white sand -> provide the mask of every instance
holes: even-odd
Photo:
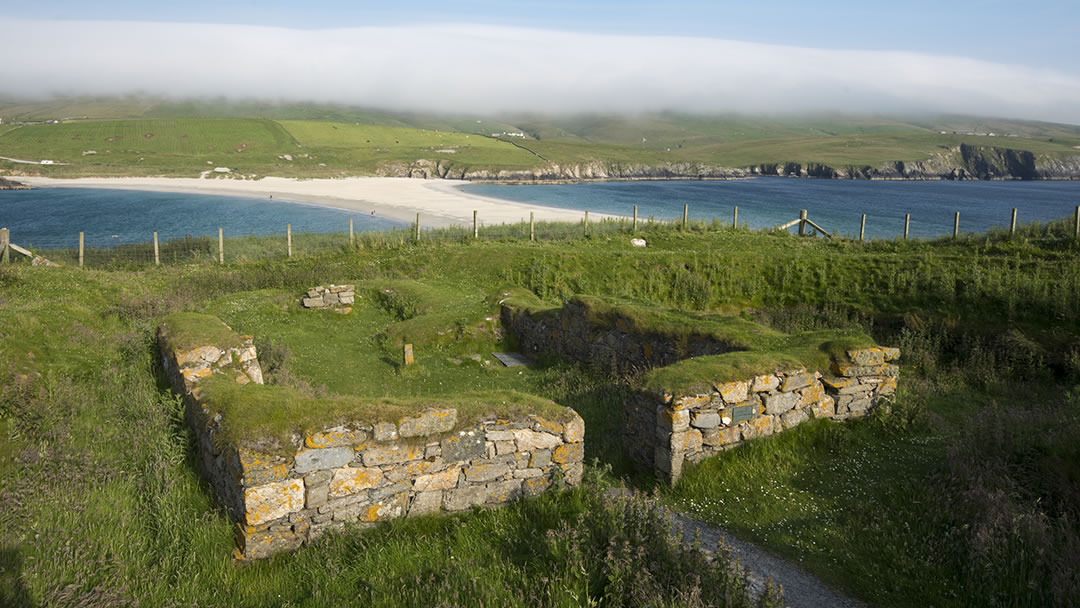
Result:
[[[575,221],[583,218],[583,212],[508,201],[466,193],[458,187],[467,183],[462,181],[380,177],[355,177],[339,179],[317,179],[303,180],[273,177],[256,180],[140,177],[59,179],[39,177],[17,177],[18,181],[37,187],[63,187],[98,188],[225,195],[272,199],[276,201],[305,203],[375,215],[404,223],[412,223],[419,211],[422,227],[441,227],[451,225],[471,225],[473,209],[477,211],[481,226],[526,221],[532,211],[537,221]],[[595,214],[596,219],[610,216]]]

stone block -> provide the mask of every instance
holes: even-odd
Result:
[[[726,404],[733,405],[747,400],[749,387],[748,383],[744,381],[735,381],[716,384],[715,387],[717,391]]]
[[[404,491],[386,497],[360,510],[358,517],[359,521],[364,522],[371,522],[384,521],[401,517],[405,515],[407,509],[409,493]]]
[[[683,410],[699,408],[708,405],[712,400],[713,394],[696,394],[694,395],[688,395],[680,397],[674,400],[672,407],[675,410]]]
[[[316,470],[340,468],[352,460],[355,454],[354,450],[349,447],[336,447],[332,448],[310,449],[299,452],[295,457],[294,470],[301,475]]]
[[[796,393],[788,392],[764,396],[765,413],[768,415],[778,415],[795,408],[801,403],[801,397]]]
[[[894,377],[899,375],[899,367],[894,364],[885,364],[874,366],[863,366],[849,365],[833,362],[831,366],[831,371],[838,376],[853,378],[857,378],[865,376],[877,376]]]
[[[808,386],[815,381],[815,376],[803,370],[802,371],[790,372],[787,374],[782,383],[780,389],[783,392],[793,391]]]
[[[204,346],[185,352],[176,352],[177,365],[183,367],[183,366],[192,365],[201,367],[214,364],[218,362],[223,354],[222,350],[215,346]]]
[[[305,487],[312,487],[328,485],[333,476],[333,472],[329,470],[320,470],[308,474],[304,476]]]
[[[505,464],[475,464],[465,469],[465,477],[468,482],[485,482],[494,480],[509,474],[509,466]]]
[[[871,401],[867,398],[863,398],[854,400],[847,404],[848,411],[851,416],[856,417],[865,415],[871,405]]]
[[[901,357],[901,352],[899,348],[887,347],[881,347],[884,354],[884,358],[886,362],[892,362],[897,360]]]
[[[537,477],[544,475],[543,469],[537,468],[526,468],[522,469],[515,469],[512,473],[513,478],[518,479],[525,479]]]
[[[780,381],[778,377],[772,374],[766,374],[768,375],[756,376],[753,380],[750,391],[755,392],[764,392],[776,390],[780,385]]]
[[[352,446],[362,443],[368,439],[369,435],[368,431],[364,429],[353,429],[342,426],[338,426],[314,433],[305,437],[305,447],[313,449]]]
[[[397,427],[394,423],[386,422],[379,422],[374,425],[373,430],[373,436],[376,441],[391,441],[398,438]]]
[[[277,531],[238,524],[235,529],[235,538],[237,549],[243,559],[263,559],[280,552],[294,550],[300,547],[304,540],[303,536],[289,531]]]
[[[802,405],[808,405],[822,400],[826,396],[824,387],[822,383],[815,381],[809,385],[797,391],[801,397]]]
[[[688,410],[674,410],[665,406],[656,407],[657,427],[667,432],[680,432],[688,429],[690,417]]]
[[[430,460],[414,460],[396,465],[392,465],[384,471],[386,478],[393,482],[397,482],[405,480],[412,480],[418,476],[436,472],[445,468],[445,463],[440,459],[432,459]]]
[[[549,466],[551,462],[551,450],[539,450],[532,453],[529,462],[530,467],[543,469]]]
[[[316,508],[323,505],[327,502],[328,498],[329,485],[320,485],[316,486],[305,486],[305,507],[309,509]]]
[[[403,418],[398,421],[398,436],[403,437],[415,437],[448,432],[452,430],[456,422],[457,411],[453,409],[431,409],[423,412],[420,416]]]
[[[535,415],[531,415],[527,418],[532,422],[531,427],[533,431],[544,432],[559,436],[561,436],[564,428],[564,424],[559,422]]]
[[[377,445],[368,448],[363,451],[361,455],[364,466],[369,467],[373,467],[391,464],[398,464],[412,460],[418,460],[423,458],[424,452],[424,448],[420,446],[398,445]]]
[[[413,482],[413,491],[418,492],[427,492],[435,490],[442,490],[452,488],[457,485],[461,468],[460,466],[453,466],[441,472],[427,475],[418,476]]]
[[[534,497],[540,495],[550,487],[551,481],[545,474],[545,476],[535,477],[522,480],[521,492],[528,497]]]
[[[584,441],[585,435],[585,424],[583,419],[575,413],[570,421],[566,422],[563,426],[563,440],[569,443],[576,443]]]
[[[561,445],[554,450],[551,457],[553,462],[560,464],[564,464],[583,461],[584,457],[584,447],[582,443],[575,443],[571,444],[565,444]]]
[[[822,379],[823,384],[829,389],[835,392],[848,388],[858,386],[859,384],[858,379],[854,378],[828,376],[824,376]]]
[[[303,480],[299,479],[288,480],[245,489],[243,494],[245,523],[250,526],[258,525],[284,517],[293,512],[303,509],[305,497]]]
[[[562,443],[561,437],[544,432],[537,432],[527,429],[517,429],[512,431],[517,443],[517,450],[532,452],[530,451],[554,448]]]
[[[566,484],[572,486],[580,486],[583,475],[583,463],[578,462],[567,464],[562,466],[563,479]]]
[[[877,389],[879,395],[890,395],[896,392],[897,386],[897,377],[890,377],[884,379]]]
[[[774,429],[774,416],[770,415],[765,415],[744,423],[740,427],[742,440],[748,440],[771,435]]]
[[[325,307],[326,305],[321,296],[316,297],[306,297],[302,299],[302,305],[306,308],[312,309]]]
[[[702,449],[703,441],[703,436],[702,432],[696,429],[690,429],[690,430],[682,434],[684,436],[683,441],[684,442],[683,447],[684,452],[695,452]]]
[[[654,451],[654,466],[657,470],[673,479],[677,479],[681,474],[681,468],[684,458],[682,453],[675,453],[665,447],[657,446]]]
[[[337,498],[353,494],[362,490],[374,488],[378,486],[383,477],[381,469],[375,468],[358,468],[346,467],[333,470],[333,477],[329,485],[329,498]]]
[[[789,429],[809,420],[809,415],[802,409],[796,409],[787,412],[779,417],[784,430]]]
[[[510,454],[516,452],[515,442],[511,441],[500,441],[498,442],[494,442],[497,457],[498,456]]]
[[[408,517],[412,517],[435,514],[442,509],[443,491],[428,491],[417,493],[412,500],[408,510]]]
[[[740,437],[740,430],[736,427],[721,427],[717,428],[708,429],[702,432],[702,443],[707,446],[716,447],[732,444],[738,442]]]
[[[458,488],[446,490],[443,497],[443,508],[448,511],[458,511],[467,509],[473,506],[482,505],[487,499],[488,491],[486,485],[471,485],[463,488]]]
[[[876,347],[848,350],[847,354],[852,363],[858,366],[878,366],[885,363],[885,353],[883,349]]]
[[[522,479],[508,479],[510,480],[501,481],[488,484],[488,495],[485,502],[492,503],[503,503],[519,496],[521,492]]]
[[[512,430],[488,430],[485,434],[485,439],[489,442],[512,441],[517,440]]]
[[[825,398],[810,405],[808,409],[810,414],[815,418],[832,418],[836,415],[835,403],[832,397],[826,396]]]
[[[720,414],[714,411],[704,411],[700,412],[692,412],[690,425],[695,428],[702,429],[709,429],[717,427],[721,424],[721,418]]]
[[[454,435],[441,440],[442,459],[447,462],[465,461],[483,457],[485,453],[485,435],[483,431],[476,428],[470,428],[457,431]]]

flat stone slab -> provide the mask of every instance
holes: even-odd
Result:
[[[507,367],[514,367],[518,366],[531,367],[533,363],[530,359],[519,353],[493,353],[493,356],[501,362]]]

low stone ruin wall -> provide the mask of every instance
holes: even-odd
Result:
[[[327,286],[316,286],[307,291],[300,301],[302,307],[312,309],[323,309],[327,308],[344,313],[350,312],[356,297],[354,285],[331,285]]]
[[[198,439],[202,468],[236,526],[237,558],[252,559],[295,548],[327,530],[351,524],[366,526],[391,519],[502,504],[519,496],[535,496],[549,489],[557,478],[570,485],[580,484],[583,468],[584,421],[567,407],[566,423],[526,414],[509,419],[490,419],[463,426],[454,408],[418,408],[415,415],[367,424],[332,426],[296,439],[296,444],[283,453],[258,444],[232,445],[221,442],[222,417],[201,385],[211,376],[223,376],[244,384],[262,384],[262,377],[250,337],[244,337],[239,348],[225,349],[210,345],[182,351],[171,347],[161,328],[158,333],[165,368],[174,389],[185,397],[187,421]]]
[[[627,400],[624,411],[624,444],[631,459],[640,467],[652,470],[672,484],[680,477],[684,462],[697,462],[744,441],[784,431],[815,418],[842,420],[863,416],[884,397],[893,394],[897,386],[899,349],[875,348],[848,351],[848,361],[834,363],[826,373],[801,368],[762,375],[738,381],[717,382],[705,377],[702,384],[712,389],[698,392],[640,391]]]
[[[701,335],[688,338],[685,344],[676,343],[668,336],[634,332],[631,321],[624,317],[615,318],[610,327],[601,327],[589,322],[584,305],[568,300],[559,311],[545,311],[540,314],[534,314],[510,303],[503,303],[501,310],[502,325],[516,336],[522,352],[529,354],[556,354],[571,360],[587,363],[622,373],[669,365],[685,358],[725,353],[737,349],[710,336]]]

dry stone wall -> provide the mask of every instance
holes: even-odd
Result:
[[[344,313],[350,312],[356,297],[354,285],[332,285],[326,286],[316,286],[307,291],[300,301],[302,307],[312,309],[323,309],[327,308]]]
[[[454,408],[427,408],[405,417],[365,425],[331,426],[299,438],[287,456],[258,444],[232,445],[221,440],[222,420],[199,383],[216,374],[244,383],[263,383],[251,337],[242,337],[242,347],[227,350],[210,345],[183,351],[172,348],[159,330],[164,366],[174,389],[185,397],[187,421],[198,439],[202,468],[236,526],[237,558],[260,558],[297,547],[330,529],[352,524],[366,527],[385,520],[503,504],[517,497],[535,496],[549,489],[558,480],[570,485],[579,485],[583,470],[585,422],[571,410],[565,423],[525,414],[511,419],[491,419],[461,426]]]
[[[863,416],[883,398],[893,394],[897,387],[899,349],[874,347],[848,351],[846,361],[833,363],[827,372],[797,368],[734,381],[716,381],[704,377],[701,385],[712,387],[700,392],[640,391],[627,400],[624,411],[624,439],[630,457],[639,467],[653,469],[659,476],[672,483],[679,479],[684,462],[696,462],[745,441],[784,431],[816,418],[844,420]]]

